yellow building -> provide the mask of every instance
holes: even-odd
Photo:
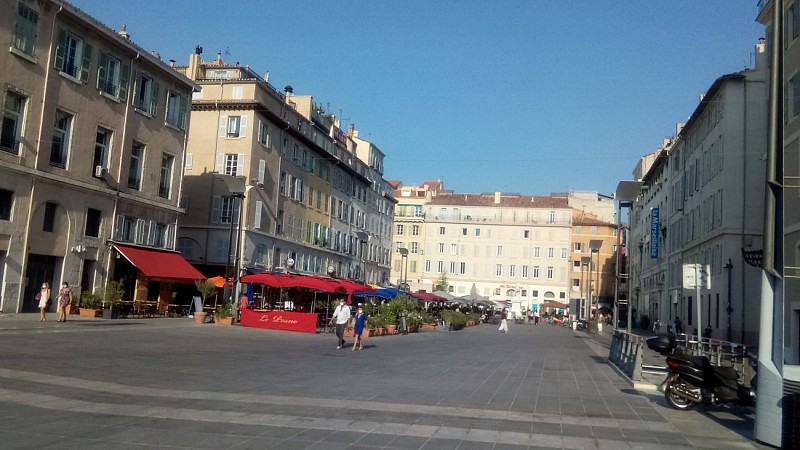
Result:
[[[405,284],[413,291],[422,289],[431,291],[431,286],[422,282],[424,256],[425,230],[424,205],[444,187],[442,181],[427,181],[418,186],[405,186],[399,181],[391,181],[398,204],[395,209],[394,222],[394,242],[392,250],[391,282],[398,285]]]
[[[583,318],[593,310],[605,306],[609,309],[613,308],[617,243],[617,228],[615,224],[598,220],[595,215],[573,210],[571,247],[570,298],[581,306],[577,317]],[[591,306],[587,308],[585,299],[591,299]]]
[[[127,300],[135,298],[169,301],[172,281],[188,282],[196,272],[172,250],[178,217],[186,134],[189,97],[196,85],[176,72],[157,57],[133,43],[125,30],[116,32],[68,3],[46,0],[0,0],[0,41],[11,44],[0,53],[0,79],[3,117],[0,144],[0,309],[4,312],[35,311],[34,292],[44,280],[55,286],[68,281],[76,293],[102,286],[110,278],[123,280]],[[122,251],[127,247],[142,249],[152,255],[175,258],[177,272],[167,273],[140,267]]]

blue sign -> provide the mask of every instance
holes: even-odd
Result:
[[[651,259],[657,259],[659,256],[659,235],[660,213],[659,208],[651,208],[651,228],[650,251],[650,255]]]

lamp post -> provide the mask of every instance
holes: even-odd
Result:
[[[590,292],[591,266],[591,256],[582,256],[580,261],[581,265],[582,280],[581,291],[581,295],[584,300],[584,304],[582,308],[582,312],[585,320],[588,316],[588,308]],[[584,267],[585,269],[585,276],[584,273]]]
[[[245,185],[245,178],[224,174],[214,174],[215,178],[220,180],[225,184],[230,195],[230,203],[229,208],[230,232],[223,292],[223,302],[233,304],[232,293],[232,287],[230,282],[232,265],[231,258],[231,251],[235,252],[234,260],[235,262],[234,274],[236,282],[238,284],[239,272],[239,241],[242,218],[242,209],[243,202],[247,189]],[[234,220],[236,220],[236,245],[234,250],[233,244],[234,238]],[[238,202],[238,217],[234,218],[235,210]]]
[[[361,260],[361,266],[359,276],[360,281],[366,284],[366,273],[364,248],[364,244],[368,243],[370,237],[369,234],[363,231],[356,231],[356,235],[359,240],[360,244]]]
[[[401,256],[401,280],[398,284],[398,289],[409,292],[410,288],[407,282],[408,264],[408,256],[409,252],[407,248],[399,248],[399,252]]]
[[[589,244],[590,256],[590,272],[593,264],[592,257],[593,253],[597,253],[596,275],[595,281],[596,287],[594,290],[594,296],[599,299],[600,275],[599,277],[600,254],[599,252],[602,246],[603,240],[590,240]],[[596,303],[593,299],[591,289],[592,289],[591,276],[591,272],[590,275],[590,287],[589,303],[587,307],[587,318],[591,316],[591,306]]]
[[[618,203],[617,218],[617,229],[616,276],[614,307],[614,329],[618,327],[619,301],[619,286],[622,280],[626,280],[627,288],[626,302],[627,308],[627,332],[631,333],[631,327],[632,309],[630,304],[631,298],[631,284],[629,274],[629,263],[626,264],[625,274],[621,272],[621,243],[627,250],[628,246],[626,242],[621,242],[623,232],[621,217],[623,207],[628,209],[628,230],[630,227],[630,215],[633,203],[637,198],[641,189],[642,181],[620,181],[615,192],[615,199]],[[628,233],[625,233],[625,241],[629,239]],[[628,251],[625,258],[629,258]]]

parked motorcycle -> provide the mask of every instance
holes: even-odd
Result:
[[[576,321],[575,329],[580,331],[584,331],[588,330],[588,321],[587,321],[583,319],[580,319]]]
[[[699,404],[707,405],[712,404],[733,403],[741,405],[750,406],[754,404],[755,390],[746,387],[738,382],[739,375],[733,367],[712,366],[708,357],[691,355],[676,347],[675,336],[671,334],[652,337],[647,339],[647,347],[667,357],[668,374],[663,383],[665,399],[669,406],[678,410],[688,410]]]

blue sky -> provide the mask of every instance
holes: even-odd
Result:
[[[232,2],[201,0],[71,0],[77,6],[116,30],[124,23],[134,42],[184,66],[197,44],[204,48],[204,60],[213,60],[219,50],[226,61],[249,65],[260,74],[270,73],[270,83],[280,90],[289,83],[296,94],[307,95],[358,129],[361,137],[373,141],[386,155],[384,177],[412,184],[441,179],[447,188],[460,192],[511,192],[531,194],[571,191],[597,191],[612,195],[619,180],[630,179],[639,157],[656,149],[695,108],[701,95],[718,76],[751,67],[754,46],[765,31],[755,20],[757,0],[675,0],[656,2],[625,0],[505,0],[277,1],[243,0]]]

